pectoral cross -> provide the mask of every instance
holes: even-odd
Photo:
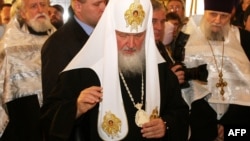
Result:
[[[216,87],[219,88],[220,86],[220,95],[222,95],[222,100],[224,100],[224,96],[223,96],[225,92],[224,91],[224,87],[227,86],[227,82],[223,80],[222,76],[223,78],[223,75],[221,71],[219,74],[219,81],[220,82],[216,83]]]

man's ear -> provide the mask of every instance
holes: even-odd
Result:
[[[81,6],[82,3],[77,0],[74,0],[72,3],[72,7],[73,11],[80,12],[81,10],[81,8],[82,4]]]

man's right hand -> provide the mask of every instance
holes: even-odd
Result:
[[[80,117],[81,115],[85,113],[89,110],[93,108],[96,104],[102,101],[102,95],[103,97],[102,91],[102,87],[97,86],[93,86],[88,88],[87,88],[81,91],[81,92],[77,99],[77,113],[76,118]]]

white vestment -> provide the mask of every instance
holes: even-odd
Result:
[[[219,42],[209,41],[211,45],[212,51],[207,39],[204,36],[199,27],[201,16],[195,16],[190,18],[190,20],[187,24],[184,32],[191,35],[185,47],[186,51],[185,54],[185,58],[184,62],[188,68],[195,67],[203,64],[207,64],[208,76],[208,83],[203,83],[199,81],[195,80],[190,81],[191,87],[183,90],[184,94],[183,95],[185,100],[189,101],[189,105],[194,101],[203,98],[205,98],[217,113],[218,117],[216,118],[220,119],[222,115],[227,111],[228,104],[234,104],[241,105],[250,106],[250,63],[240,43],[240,37],[238,28],[233,26],[230,27],[228,36],[225,37],[224,46],[224,55],[222,57],[223,47],[223,41]],[[221,70],[222,58],[223,57],[223,68],[222,66],[223,79],[227,82],[227,86],[224,87],[224,96],[225,100],[223,100],[220,94],[221,89],[216,87],[216,83],[219,81],[218,72],[212,50],[214,52],[219,71]]]
[[[55,28],[48,32],[48,35],[40,36],[34,35],[29,33],[27,26],[23,25],[21,28],[16,18],[13,18],[6,27],[6,30],[0,42],[0,137],[1,137],[8,123],[8,111],[6,111],[5,104],[6,103],[19,98],[31,95],[37,95],[39,99],[40,104],[42,104],[42,97],[41,74],[41,63],[40,54],[41,48],[43,44],[46,40],[55,30]]]
[[[125,1],[121,2],[121,1],[110,0],[105,10],[94,31],[87,42],[84,46],[64,70],[65,71],[80,68],[90,68],[94,70],[97,74],[100,80],[101,84],[103,88],[103,99],[99,106],[98,125],[98,132],[100,136],[103,140],[121,140],[127,135],[128,131],[128,127],[127,120],[122,98],[120,86],[118,64],[118,54],[115,30],[116,28],[126,30],[131,28],[126,25],[124,18],[124,14],[127,9],[129,9],[131,2]],[[162,58],[157,49],[154,39],[152,24],[152,8],[149,0],[141,0],[140,2],[144,6],[143,8],[148,15],[147,18],[143,24],[147,25],[146,30],[145,44],[146,64],[146,97],[145,110],[149,116],[156,107],[160,108],[160,88],[159,81],[158,64],[164,62],[163,58]],[[105,115],[110,112],[121,120],[121,130],[117,136],[113,137],[108,136],[102,129],[102,122]],[[137,30],[141,30],[141,26],[139,26]],[[114,16],[115,18],[120,20],[113,20]],[[120,7],[122,9],[115,10]],[[133,31],[130,33],[137,33]],[[98,41],[95,39],[99,39]]]

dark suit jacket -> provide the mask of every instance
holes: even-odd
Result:
[[[171,68],[174,64],[174,63],[171,59],[165,48],[165,47],[162,42],[159,42],[156,44],[159,51],[162,56],[167,63],[168,67]]]
[[[246,30],[242,29],[239,29],[240,33],[240,36],[241,44],[249,60],[250,60],[250,32]]]
[[[99,105],[96,106],[81,117],[76,120],[75,118],[76,114],[76,104],[77,98],[80,92],[84,89],[94,85],[99,87],[100,83],[98,77],[93,70],[89,69],[77,69],[64,72],[60,75],[59,82],[56,88],[50,96],[46,99],[42,108],[42,113],[41,122],[46,135],[48,141],[74,141],[74,133],[77,126],[82,128],[81,132],[83,140],[90,141],[96,141],[101,140],[97,132],[97,125],[98,109]],[[186,141],[188,132],[188,120],[189,114],[188,107],[182,98],[180,88],[176,76],[168,69],[166,64],[164,63],[159,66],[160,82],[161,100],[160,115],[163,120],[167,122],[168,129],[164,138],[160,139],[166,141]],[[131,111],[126,110],[127,116],[131,114],[133,116],[128,117],[128,120],[133,119],[132,121],[128,121],[129,127],[133,126],[133,130],[129,128],[129,132],[125,140],[131,141],[132,140],[146,140],[145,138],[143,139],[140,132],[140,128],[136,127],[134,121],[135,112],[131,113],[136,108],[132,107]],[[128,108],[128,102],[124,101],[125,109]],[[124,94],[122,89],[123,101],[125,94],[128,98],[128,93]],[[139,85],[139,90],[141,88]]]
[[[72,16],[63,26],[52,35],[50,36],[43,46],[41,53],[42,65],[42,82],[43,92],[44,98],[48,95],[54,86],[56,82],[60,72],[64,69],[71,60],[79,51],[83,46],[88,39],[89,37],[88,35],[83,29],[76,21]]]

